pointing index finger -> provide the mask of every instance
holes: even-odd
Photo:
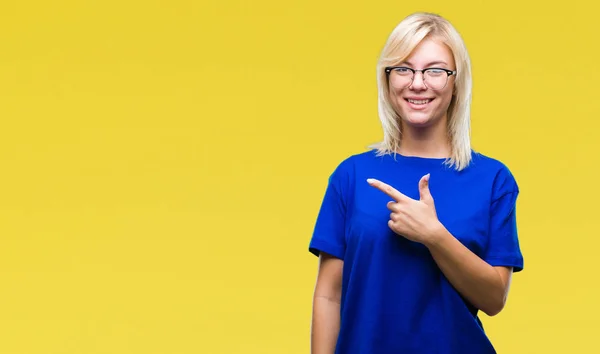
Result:
[[[376,179],[370,178],[366,180],[370,185],[380,190],[398,202],[402,201],[405,197],[406,196],[391,186],[381,181],[380,181]]]

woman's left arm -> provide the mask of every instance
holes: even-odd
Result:
[[[499,313],[505,305],[509,290],[512,274],[512,267],[497,267],[491,266],[458,241],[441,223],[438,231],[434,232],[424,243],[428,248],[438,266],[452,285],[472,304],[489,316],[493,316]]]
[[[498,314],[503,308],[506,302],[512,275],[512,267],[492,266],[474,253],[465,246],[450,233],[438,219],[433,198],[429,190],[429,175],[425,175],[419,182],[420,200],[415,200],[403,194],[384,182],[373,179],[367,179],[370,185],[382,191],[395,200],[388,203],[388,207],[391,211],[390,218],[388,225],[395,233],[412,241],[421,243],[427,247],[438,266],[450,282],[470,303],[490,316]]]

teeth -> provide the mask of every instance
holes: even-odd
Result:
[[[415,104],[421,105],[424,104],[428,103],[430,101],[429,99],[423,100],[416,100],[408,99],[408,102]]]

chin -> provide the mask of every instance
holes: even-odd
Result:
[[[404,124],[418,128],[422,128],[427,127],[433,124],[433,120],[431,116],[428,115],[424,116],[416,116],[408,114],[403,120]]]

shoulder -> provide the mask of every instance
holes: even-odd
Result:
[[[353,153],[350,154],[340,160],[335,167],[333,173],[336,174],[350,174],[362,166],[370,163],[377,159],[376,152],[373,150],[368,150],[368,151]]]
[[[519,187],[513,172],[504,162],[496,158],[484,154],[480,152],[473,151],[470,168],[484,174],[488,180],[492,183],[492,188],[496,194],[503,194],[512,192],[517,193],[519,192]]]
[[[348,154],[337,162],[330,171],[329,183],[343,190],[350,190],[356,179],[357,171],[361,171],[367,169],[370,164],[377,159],[376,153],[372,150],[367,151],[357,152]]]

